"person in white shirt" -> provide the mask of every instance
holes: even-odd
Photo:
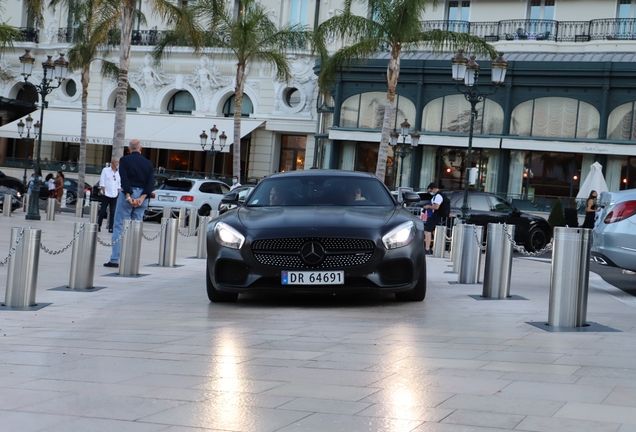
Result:
[[[233,176],[232,179],[232,186],[230,187],[230,191],[231,191],[241,186],[242,186],[239,181],[237,176]]]
[[[108,219],[108,228],[109,232],[113,233],[113,224],[115,211],[117,202],[117,198],[121,189],[121,179],[118,170],[119,158],[113,158],[109,167],[105,167],[102,171],[100,178],[100,186],[102,195],[101,204],[98,220],[98,231],[101,231],[102,220],[105,218],[107,209],[109,214]]]

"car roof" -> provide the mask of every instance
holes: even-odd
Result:
[[[355,178],[359,178],[363,177],[368,178],[377,178],[374,174],[365,172],[356,171],[334,170],[308,169],[310,170],[301,170],[291,171],[276,173],[270,175],[265,178],[270,179],[270,178],[293,177],[300,177],[323,176],[327,177],[336,175]]]
[[[166,181],[183,181],[204,182],[214,182],[224,184],[227,186],[227,183],[217,179],[207,179],[193,178],[183,177],[179,177],[177,178],[167,178]]]

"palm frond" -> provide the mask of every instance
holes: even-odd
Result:
[[[3,51],[8,48],[13,49],[13,42],[22,40],[23,36],[22,32],[18,29],[12,26],[2,23],[0,26],[0,51]]]

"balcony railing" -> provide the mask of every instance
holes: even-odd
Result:
[[[132,45],[151,46],[155,45],[161,38],[163,34],[162,32],[155,29],[149,30],[133,30],[131,37],[131,41]],[[74,28],[61,28],[58,30],[57,39],[57,43],[75,43],[77,36]],[[110,38],[109,43],[115,45],[119,44],[119,32],[115,31]]]

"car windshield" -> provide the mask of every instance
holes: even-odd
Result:
[[[193,185],[193,182],[189,180],[171,179],[167,179],[158,189],[164,190],[168,190],[186,192],[190,191]]]
[[[362,177],[320,175],[322,176],[306,176],[266,179],[262,181],[250,196],[247,206],[380,206],[391,206],[395,205],[388,191],[377,179]]]

